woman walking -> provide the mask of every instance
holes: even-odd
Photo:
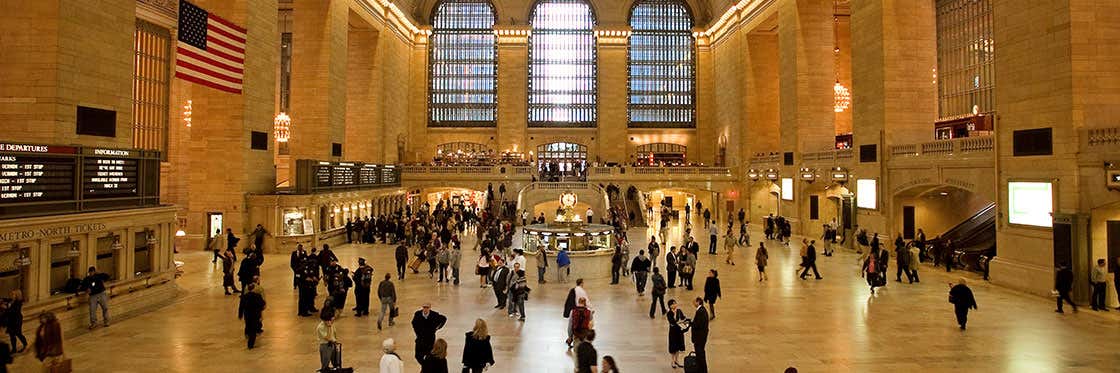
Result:
[[[36,336],[34,349],[37,359],[44,363],[44,367],[48,368],[64,359],[63,343],[61,327],[59,322],[54,314],[50,312],[44,312],[39,315],[39,326],[36,332]]]
[[[487,326],[486,322],[482,319],[477,319],[472,331],[466,333],[466,339],[464,347],[462,362],[464,367],[463,371],[471,373],[481,373],[494,365],[493,353]]]
[[[685,349],[685,342],[684,333],[688,328],[690,322],[682,311],[678,307],[677,301],[674,298],[669,301],[669,311],[667,314],[667,318],[669,326],[668,339],[668,349],[672,359],[672,368],[683,367],[679,362],[679,356]]]
[[[878,262],[881,260],[878,255],[870,254],[865,260],[863,266],[863,272],[870,289],[871,294],[875,294],[875,288],[883,285],[884,281],[880,281],[880,279],[883,275],[880,270],[880,266]]]
[[[619,371],[615,361],[613,357],[609,355],[605,355],[602,359],[599,369],[599,373],[619,373]]]
[[[732,233],[729,229],[724,238],[724,244],[727,255],[725,260],[726,264],[735,265],[734,259],[734,255],[737,244],[737,240],[733,237]]]
[[[755,257],[760,282],[765,281],[767,278],[765,271],[768,261],[768,252],[764,245],[764,242],[760,241]]]
[[[233,293],[239,293],[242,291],[237,289],[234,280],[234,264],[233,253],[230,251],[226,251],[221,255],[223,275],[223,288],[225,292],[225,295],[231,295],[231,288]]]
[[[488,254],[487,250],[482,250],[479,258],[477,262],[476,274],[478,274],[480,279],[480,287],[484,289],[487,285],[487,278],[489,277],[490,269],[490,258]]]
[[[6,308],[3,313],[3,324],[9,337],[11,345],[11,353],[23,352],[27,347],[27,341],[22,331],[24,314],[22,312],[23,303],[24,301],[22,291],[18,289],[15,289],[10,292],[10,298],[6,300]],[[17,349],[17,340],[23,344],[23,347]]]
[[[445,340],[440,338],[434,342],[432,350],[430,354],[426,355],[421,363],[421,369],[420,373],[448,373],[448,369],[446,357],[447,355],[447,344]]]
[[[714,304],[718,298],[722,297],[720,283],[718,277],[718,273],[715,269],[711,269],[705,281],[704,290],[704,299],[709,305],[709,312],[711,316],[711,320],[714,320],[716,317]]]

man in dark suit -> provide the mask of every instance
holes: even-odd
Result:
[[[415,312],[412,322],[412,326],[416,335],[415,346],[415,357],[418,362],[423,362],[424,358],[431,352],[436,338],[435,333],[444,326],[447,320],[446,317],[431,309],[431,303],[424,303],[421,309]]]
[[[805,279],[805,277],[808,273],[809,269],[812,269],[816,279],[822,279],[818,271],[815,263],[816,259],[815,240],[812,240],[807,247],[804,266],[802,267],[804,268],[800,275],[800,279]]]
[[[698,373],[708,372],[707,368],[705,347],[708,338],[709,324],[709,318],[707,310],[704,307],[704,299],[698,296],[694,301],[694,305],[696,309],[694,316],[690,325],[691,333],[691,338],[699,367]]]
[[[492,276],[492,286],[497,302],[496,308],[500,309],[505,307],[507,302],[507,292],[509,284],[510,272],[509,268],[504,265],[500,260],[498,263],[498,267],[494,269]]]

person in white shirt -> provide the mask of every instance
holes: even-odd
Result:
[[[575,293],[575,299],[582,299],[580,298],[586,299],[586,307],[589,309],[593,309],[589,296],[587,292],[583,287],[583,283],[582,278],[577,280],[577,285],[573,289]]]
[[[586,222],[589,223],[593,223],[593,210],[589,207],[586,211]]]
[[[330,365],[334,365],[337,369],[341,367],[340,344],[336,337],[333,325],[333,316],[327,315],[318,325],[316,330],[320,345],[319,349],[321,364],[321,371],[327,371]]]
[[[382,344],[383,354],[379,362],[380,373],[403,373],[403,362],[399,356],[395,352],[395,341],[391,338],[386,338]]]
[[[1104,311],[1109,311],[1106,304],[1107,278],[1108,275],[1106,261],[1105,259],[1098,259],[1096,265],[1091,272],[1091,277],[1090,277],[1092,289],[1091,304],[1093,310]]]
[[[514,249],[515,255],[509,264],[510,268],[512,269],[514,264],[519,264],[522,269],[526,268],[527,259],[525,258],[523,249]]]

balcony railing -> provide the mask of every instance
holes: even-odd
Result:
[[[802,161],[838,161],[849,160],[853,158],[854,154],[852,149],[835,149],[826,151],[802,153]]]
[[[1114,127],[1110,128],[1098,128],[1088,129],[1086,134],[1087,144],[1090,147],[1108,146],[1115,147],[1120,146],[1120,127]]]
[[[947,140],[943,140],[914,144],[903,144],[890,146],[889,152],[892,157],[920,157],[947,156],[964,154],[992,152],[994,149],[994,138],[990,136],[980,136]]]

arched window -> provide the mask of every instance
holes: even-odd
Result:
[[[497,109],[496,101],[497,65],[496,38],[492,30],[496,17],[493,5],[487,0],[441,0],[434,10],[432,35],[430,39],[429,121],[430,127],[492,127],[496,125]]]
[[[695,41],[692,34],[693,20],[687,5],[681,0],[640,0],[632,8],[630,18],[631,32],[628,61],[629,87],[628,114],[630,127],[695,128]]]
[[[528,126],[533,127],[592,127],[596,126],[597,80],[595,38],[593,28],[596,22],[590,3],[585,0],[538,0],[529,18],[532,29],[529,40],[529,63]]]

